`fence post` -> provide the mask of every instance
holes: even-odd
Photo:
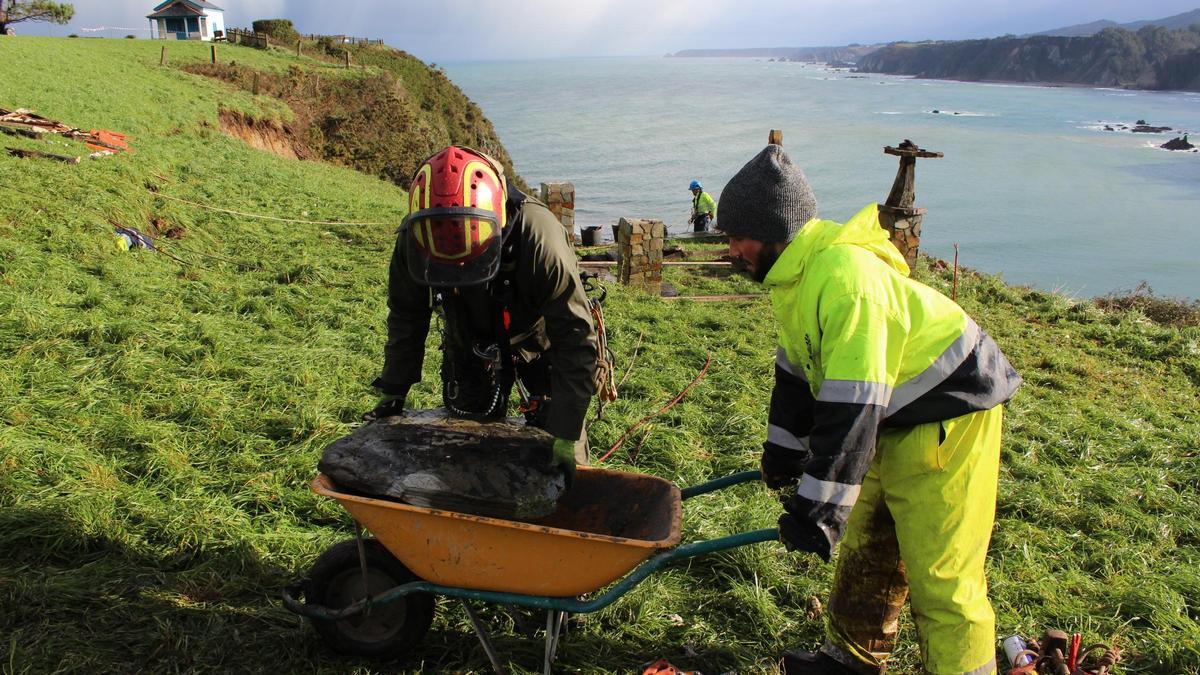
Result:
[[[166,63],[167,51],[167,46],[164,44],[161,49],[160,56],[160,61],[159,65],[163,67]]]
[[[296,56],[299,57],[301,56],[302,42],[299,38],[296,44]]]
[[[259,94],[259,72],[255,70],[253,78],[252,92],[255,96]]]
[[[215,44],[211,44],[211,63],[216,65],[217,61],[217,48]]]
[[[350,67],[350,54],[349,50],[344,50],[344,67],[348,70]]]

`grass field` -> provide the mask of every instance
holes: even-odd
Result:
[[[375,664],[345,659],[322,648],[309,626],[279,606],[279,591],[329,546],[352,535],[348,515],[306,489],[323,446],[351,430],[375,401],[368,385],[379,369],[384,333],[386,267],[405,194],[394,186],[345,168],[285,159],[247,147],[217,131],[217,104],[255,114],[287,116],[277,101],[157,64],[159,44],[137,40],[76,40],[0,38],[0,108],[26,107],[73,125],[130,133],[135,152],[71,165],[0,155],[0,669],[4,672],[489,672],[488,664],[458,606],[444,603],[421,650],[404,662]],[[1123,647],[1126,672],[1177,674],[1200,670],[1200,327],[1154,324],[1138,309],[1110,309],[968,273],[960,281],[958,301],[998,340],[1027,382],[1007,412],[998,519],[988,571],[1001,634],[1057,627]],[[620,374],[638,354],[619,400],[589,430],[593,446],[606,449],[630,424],[674,397],[712,356],[709,374],[685,399],[613,455],[612,466],[659,475],[683,485],[756,466],[765,420],[775,337],[768,303],[669,303],[614,287],[606,311]],[[773,544],[693,560],[653,577],[607,611],[581,618],[560,651],[563,672],[626,672],[658,656],[707,672],[772,672],[779,650],[819,643],[821,622],[805,616],[809,596],[825,599],[833,567]],[[779,503],[762,485],[748,485],[687,502],[684,539],[700,539],[774,524]],[[163,254],[117,249],[111,223],[146,229],[154,217],[184,232],[181,239],[161,239]],[[519,673],[539,668],[541,644],[521,639],[505,616],[493,614],[497,646]],[[667,278],[686,293],[753,292],[750,283],[673,267]],[[263,71],[285,72],[296,60],[284,53],[225,46],[222,52]],[[163,194],[251,213],[306,220],[379,223],[320,225],[275,222],[196,209]],[[915,632],[905,616],[894,672],[916,670]],[[431,359],[412,403],[433,407],[436,359]],[[207,59],[206,45],[171,43],[172,63]],[[0,144],[61,152],[74,148],[0,135]],[[924,262],[921,277],[948,292],[948,271]]]

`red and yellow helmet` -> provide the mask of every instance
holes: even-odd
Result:
[[[461,146],[449,146],[426,160],[416,172],[410,186],[410,208],[403,227],[407,241],[407,260],[410,273],[415,281],[424,285],[444,287],[469,286],[488,282],[498,274],[506,217],[506,184],[501,166],[485,154]]]

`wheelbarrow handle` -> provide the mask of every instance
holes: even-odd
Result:
[[[297,614],[311,619],[324,620],[340,620],[361,614],[370,604],[368,600],[374,601],[374,598],[366,599],[361,599],[342,609],[333,609],[317,604],[308,604],[301,601],[307,581],[302,579],[286,586],[282,591],[282,598],[285,608]]]
[[[760,470],[749,470],[681,489],[681,499],[685,500],[695,496],[705,494],[738,484],[760,480],[762,475]]]

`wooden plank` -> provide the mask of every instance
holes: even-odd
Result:
[[[0,125],[0,132],[14,136],[21,136],[36,139],[41,139],[41,134],[33,128],[13,127]]]
[[[8,147],[9,154],[21,158],[40,158],[49,159],[75,165],[80,163],[80,158],[48,153],[36,150],[30,150]]]
[[[727,261],[663,261],[662,264],[666,266],[682,266],[711,267],[727,267],[733,264]],[[591,266],[606,267],[619,265],[617,261],[584,261],[582,260],[577,262],[581,266]]]
[[[745,301],[752,301],[768,297],[766,293],[762,294],[723,295],[697,296],[677,296],[663,297],[662,300],[687,300],[699,302]]]

